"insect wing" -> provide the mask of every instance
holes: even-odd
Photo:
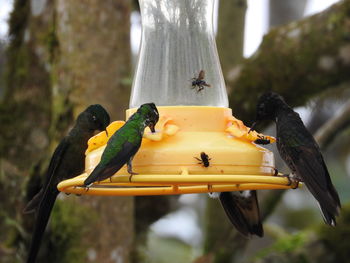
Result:
[[[202,69],[199,73],[198,78],[199,80],[203,80],[205,77],[205,71],[203,70]]]

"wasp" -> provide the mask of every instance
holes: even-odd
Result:
[[[258,139],[255,140],[254,143],[264,145],[270,144],[271,143],[270,140],[263,136],[258,135]]]
[[[191,79],[192,83],[192,89],[198,88],[197,89],[197,93],[198,93],[206,87],[211,87],[211,85],[206,83],[204,79],[205,77],[205,72],[204,70],[200,70],[198,77],[195,77]]]
[[[199,161],[198,165],[199,164],[201,164],[205,167],[209,167],[210,163],[208,162],[212,159],[204,152],[201,152],[200,154],[200,158],[197,157],[193,157]]]

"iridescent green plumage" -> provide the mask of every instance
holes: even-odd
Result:
[[[159,116],[156,106],[152,103],[151,103],[141,105],[139,109],[129,119],[110,139],[101,157],[101,161],[95,168],[89,176],[84,182],[84,186],[88,186],[94,182],[104,180],[112,176],[126,164],[128,165],[128,172],[131,174],[135,174],[132,170],[132,160],[134,156],[140,148],[143,134],[145,127],[149,126],[152,132],[154,132],[154,125],[158,122]]]

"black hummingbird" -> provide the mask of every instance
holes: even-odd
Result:
[[[339,215],[341,205],[338,194],[331,181],[331,179],[319,147],[313,137],[304,125],[300,117],[284,100],[281,96],[273,92],[267,92],[258,99],[256,121],[252,126],[252,130],[256,123],[262,120],[270,120],[275,121],[277,134],[277,148],[282,158],[286,163],[292,172],[292,176],[297,180],[303,181],[309,190],[318,202],[323,215],[324,221],[329,225],[336,226],[336,221],[335,217]]]
[[[40,247],[40,243],[51,213],[54,203],[59,192],[57,188],[58,183],[62,181],[76,176],[80,174],[84,171],[85,161],[85,151],[87,147],[87,142],[89,138],[93,136],[96,130],[102,131],[106,129],[110,122],[110,118],[106,110],[99,104],[89,106],[84,112],[79,115],[74,126],[69,133],[59,144],[55,150],[51,159],[44,181],[43,186],[40,190],[27,205],[24,209],[24,213],[28,213],[36,211],[36,219],[29,252],[26,263],[34,263]]]
[[[130,175],[137,174],[132,171],[132,161],[134,156],[140,148],[144,131],[144,130],[148,125],[152,132],[156,132],[154,128],[159,118],[159,113],[154,103],[148,103],[140,106],[136,113],[134,113],[124,125],[115,133],[112,136],[109,140],[99,163],[84,182],[84,186],[87,187],[96,181],[101,181],[112,176],[126,164]]]

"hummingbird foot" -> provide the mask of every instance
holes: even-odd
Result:
[[[207,186],[209,193],[209,195],[213,194],[212,187],[211,183],[210,185],[209,183]]]
[[[302,180],[296,176],[296,175],[292,173],[290,174],[284,174],[280,176],[282,177],[286,177],[288,179],[288,183],[287,186],[293,186],[292,189],[294,189],[298,188],[299,182]]]
[[[130,175],[129,180],[130,183],[132,178],[133,175],[137,175],[138,173],[133,172],[132,169],[132,164],[133,156],[132,156],[127,163],[127,171]]]
[[[81,186],[85,188],[85,192],[88,192],[92,184],[92,183],[88,185],[85,185]]]
[[[129,178],[129,183],[133,182],[132,181],[132,176],[134,175],[138,175],[138,173],[133,172],[132,169],[129,169],[129,166],[127,170],[130,175]]]
[[[278,174],[279,173],[277,168],[274,168],[274,176],[277,176]]]

